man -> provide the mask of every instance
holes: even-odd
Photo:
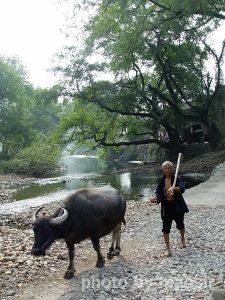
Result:
[[[161,215],[163,222],[163,228],[162,230],[167,251],[166,250],[165,256],[171,256],[172,254],[170,244],[169,235],[173,219],[176,223],[176,228],[180,231],[181,239],[181,246],[186,247],[185,235],[184,220],[184,213],[187,213],[189,211],[187,206],[182,195],[184,193],[185,189],[182,179],[178,176],[176,184],[174,188],[172,187],[174,180],[173,169],[173,165],[170,161],[166,161],[162,164],[162,168],[164,175],[161,179],[156,189],[155,196],[148,199],[153,203],[161,203]]]

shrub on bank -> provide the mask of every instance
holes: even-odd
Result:
[[[24,174],[30,176],[41,177],[46,175],[54,171],[58,167],[61,150],[57,145],[49,143],[49,144],[38,142],[34,143],[30,146],[20,151],[12,160],[8,162],[6,168],[5,166],[5,171],[20,174]]]
[[[0,175],[4,174],[6,169],[7,169],[7,161],[3,160],[0,160]]]

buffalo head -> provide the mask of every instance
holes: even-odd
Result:
[[[34,244],[31,251],[31,254],[38,256],[45,255],[47,250],[54,241],[56,237],[55,236],[55,226],[62,224],[67,218],[68,214],[67,210],[63,208],[61,208],[57,211],[53,217],[38,217],[38,214],[43,207],[39,208],[34,215],[33,221],[32,225],[34,233]]]

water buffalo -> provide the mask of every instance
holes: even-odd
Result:
[[[68,248],[69,258],[69,264],[68,269],[65,274],[64,278],[69,279],[73,277],[75,272],[74,261],[74,244],[78,243],[86,239],[91,239],[94,249],[97,253],[97,260],[96,267],[100,267],[104,266],[105,261],[100,249],[99,239],[104,236],[112,232],[112,242],[107,254],[108,260],[119,254],[121,250],[120,245],[121,229],[122,221],[125,225],[124,217],[126,209],[126,203],[118,191],[110,186],[95,188],[81,189],[69,195],[64,202],[61,208],[56,211],[52,217],[38,217],[38,214],[43,207],[37,210],[34,216],[33,228],[34,234],[34,244],[31,253],[36,256],[45,255],[46,251],[53,242],[57,239],[64,239]]]

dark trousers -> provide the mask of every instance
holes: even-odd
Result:
[[[164,210],[162,216],[163,223],[163,227],[162,232],[165,233],[170,233],[170,231],[172,224],[173,220],[175,221],[177,229],[182,230],[184,229],[184,214],[177,214],[176,211],[175,206],[173,202],[169,203],[167,204],[169,205],[164,206]]]

